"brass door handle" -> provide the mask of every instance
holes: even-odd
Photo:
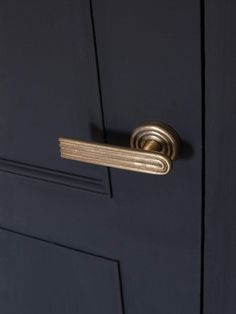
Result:
[[[175,130],[163,123],[159,122],[138,127],[133,132],[131,138],[131,148],[122,147],[105,144],[101,144],[66,138],[59,138],[60,149],[61,157],[67,159],[104,166],[158,175],[166,175],[172,168],[172,163],[179,154],[181,145],[179,137]]]

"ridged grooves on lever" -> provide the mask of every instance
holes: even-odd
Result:
[[[141,150],[108,145],[104,144],[95,144],[88,142],[82,141],[63,138],[59,138],[61,157],[67,159],[68,159],[110,167],[118,168],[133,171],[159,175],[164,175],[168,173],[171,169],[172,165],[172,161],[167,157],[159,153],[143,151]]]

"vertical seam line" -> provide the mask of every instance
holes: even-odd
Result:
[[[201,108],[202,112],[202,130],[201,137],[202,145],[201,160],[202,164],[201,169],[201,187],[202,185],[201,193],[202,197],[201,198],[201,260],[200,264],[201,269],[200,288],[200,313],[202,314],[205,312],[204,303],[204,297],[205,293],[204,289],[205,285],[205,241],[206,219],[205,215],[206,185],[206,141],[205,137],[206,135],[206,57],[205,34],[206,29],[205,26],[205,0],[200,0],[200,22],[201,44],[201,91],[202,89],[201,96],[201,100],[202,104]]]
[[[92,34],[94,47],[95,57],[96,68],[98,84],[99,97],[100,105],[101,116],[103,132],[104,142],[107,143],[107,138],[105,121],[104,108],[103,102],[103,98],[101,84],[101,78],[100,71],[98,54],[97,41],[95,27],[94,11],[93,6],[92,0],[89,0],[90,17],[91,21],[92,29]],[[110,193],[111,198],[113,195],[112,189],[111,178],[110,170],[111,169],[107,168],[108,176],[108,178]]]

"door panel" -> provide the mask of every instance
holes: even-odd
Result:
[[[178,131],[182,138],[190,143],[197,152],[200,145],[201,121],[200,113],[201,109],[201,68],[200,41],[200,9],[198,0],[164,1],[164,2],[152,0],[145,1],[125,0],[102,0],[93,2],[94,21],[102,89],[105,122],[107,130],[114,130],[130,134],[131,130],[141,124],[152,121],[160,120],[168,123]],[[108,141],[113,142],[112,136]]]
[[[0,258],[0,275],[1,279],[0,294],[0,304],[1,312],[5,314],[12,314],[25,313],[23,314],[61,313],[76,314],[80,313],[87,314],[95,314],[99,313],[110,314],[122,314],[122,306],[120,290],[119,275],[118,265],[116,261],[110,260],[54,245],[41,241],[18,235],[5,231],[0,230],[0,243],[1,247]]]
[[[236,44],[235,38],[236,22],[235,16],[236,8],[236,2],[232,0],[226,1],[220,0],[214,1],[206,1],[206,71],[206,184],[205,245],[205,285],[204,302],[206,313],[213,314],[232,314],[236,313],[236,300],[235,296],[236,290],[236,213],[235,209],[236,199],[235,187],[236,177],[236,151],[235,147],[236,121]]]
[[[96,193],[87,192],[43,180],[33,180],[31,174],[15,175],[14,170],[2,172],[0,178],[1,195],[0,202],[0,226],[55,243],[117,260],[120,266],[120,275],[123,289],[125,314],[151,314],[155,313],[176,314],[198,314],[200,306],[201,252],[201,200],[202,142],[201,67],[200,4],[198,0],[164,1],[92,1],[90,26],[94,31],[95,46],[97,53],[106,136],[110,144],[118,142],[124,146],[133,128],[146,122],[160,120],[168,123],[178,131],[182,139],[183,145],[182,153],[173,170],[168,176],[154,176],[114,169],[110,171],[112,190],[112,198]],[[99,172],[105,171],[103,167],[85,166],[77,162],[66,160],[59,160],[59,149],[55,144],[51,149],[51,154],[43,152],[44,167],[55,169],[53,161],[58,158],[56,165],[63,165],[61,169],[69,173],[82,173],[82,168],[86,176],[95,176],[93,169]],[[53,120],[53,142],[59,136],[92,140],[85,131],[74,128],[76,124],[68,122],[65,115]],[[92,118],[87,114],[82,124],[88,131],[91,125],[96,134],[101,130],[101,123],[94,123]],[[64,113],[68,112],[75,123],[76,104],[72,109],[62,102],[61,107]],[[87,110],[92,95],[85,94],[83,106],[78,106],[78,110]],[[5,143],[12,137],[8,134],[2,133]],[[69,0],[67,9],[73,10],[74,2]],[[51,116],[55,106],[50,105],[48,111]],[[14,125],[9,119],[10,128],[16,132]],[[76,95],[73,95],[74,104],[78,103]],[[37,110],[41,111],[41,106],[37,105]],[[93,110],[97,110],[98,106],[92,106]],[[59,89],[57,97],[63,92]],[[60,66],[60,60],[54,60]],[[89,88],[87,80],[85,89]],[[79,66],[84,69],[84,63]]]
[[[30,175],[37,177],[37,172],[47,172],[43,174],[47,179],[51,176],[53,181],[69,181],[67,174],[90,177],[95,181],[108,179],[106,169],[86,165],[70,164],[64,163],[58,156],[58,138],[60,135],[77,137],[79,133],[85,139],[103,140],[102,119],[100,105],[95,55],[89,5],[87,1],[43,1],[6,1],[2,0],[0,4],[1,24],[0,38],[1,42],[1,68],[0,119],[1,131],[0,135],[1,145],[1,157],[8,160],[8,163],[3,162],[2,167],[19,167],[18,172],[27,173],[31,171]],[[92,133],[94,124],[101,132]],[[17,161],[19,165],[10,164],[9,160]],[[68,184],[75,185],[73,176]],[[29,170],[26,166],[35,166]],[[46,170],[60,171],[54,173]],[[83,180],[80,176],[77,180]]]

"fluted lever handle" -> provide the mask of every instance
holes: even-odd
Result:
[[[159,122],[146,125],[136,128],[133,132],[131,138],[131,148],[122,147],[105,144],[101,144],[66,138],[59,138],[61,157],[67,159],[88,163],[127,170],[159,175],[165,175],[172,169],[172,162],[178,155],[180,148],[180,140],[176,132],[171,128],[165,124]]]

